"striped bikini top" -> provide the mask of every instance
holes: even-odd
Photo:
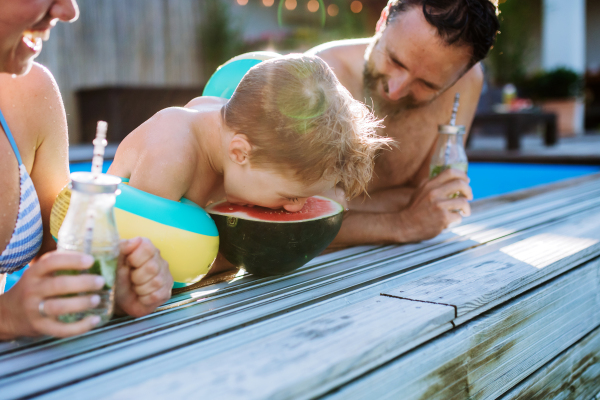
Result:
[[[16,156],[19,165],[20,187],[20,193],[18,214],[16,224],[11,238],[8,244],[4,250],[0,255],[0,274],[11,273],[20,269],[29,263],[37,254],[41,246],[43,234],[42,225],[42,220],[39,200],[32,181],[26,170],[21,158],[16,144],[4,117],[0,110],[0,123]]]

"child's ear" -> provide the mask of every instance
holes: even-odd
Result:
[[[229,145],[228,152],[229,158],[235,163],[242,165],[246,165],[249,161],[249,156],[252,147],[246,135],[236,133],[231,140]]]

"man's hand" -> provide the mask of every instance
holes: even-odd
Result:
[[[147,315],[170,298],[173,281],[167,262],[161,257],[158,249],[147,238],[137,238],[121,241],[121,258],[117,273],[116,296],[116,306],[129,315],[136,317]]]
[[[433,179],[423,182],[415,191],[407,208],[399,214],[400,222],[403,232],[403,240],[408,242],[424,240],[435,237],[452,224],[459,223],[464,216],[469,216],[471,212],[468,201],[473,199],[472,191],[469,185],[469,179],[464,172],[453,169],[448,169]],[[457,197],[453,197],[457,193],[461,194]]]
[[[55,272],[63,270],[85,270],[91,267],[93,260],[91,256],[74,252],[58,252],[54,251],[46,254],[34,263],[24,272],[22,277],[11,290],[0,296],[0,339],[10,339],[22,336],[33,336],[48,335],[58,337],[66,337],[81,334],[90,330],[100,322],[100,316],[89,316],[80,321],[72,323],[63,323],[56,320],[57,316],[68,313],[82,312],[98,305],[101,298],[96,294],[67,297],[59,297],[66,295],[100,290],[104,284],[104,279],[100,276],[88,274],[76,275],[64,275],[54,276]]]

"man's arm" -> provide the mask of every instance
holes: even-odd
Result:
[[[415,190],[408,206],[400,211],[394,212],[370,212],[349,210],[345,217],[340,231],[332,246],[345,246],[363,244],[377,244],[414,242],[429,239],[438,235],[452,223],[460,221],[462,217],[470,215],[470,208],[468,201],[473,199],[467,176],[461,171],[450,169],[445,171],[435,178],[424,182]],[[460,191],[465,197],[452,198],[452,194]]]
[[[413,195],[416,189],[412,187],[404,186],[399,186],[386,189],[382,189],[354,199],[349,202],[348,207],[351,211],[356,211],[374,213],[387,213],[400,211],[408,206]]]

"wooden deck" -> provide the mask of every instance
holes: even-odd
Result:
[[[294,273],[274,278],[258,278],[248,275],[174,296],[166,305],[152,315],[138,319],[123,318],[87,334],[64,340],[45,339],[0,342],[0,398],[87,399],[101,398],[118,399],[208,398],[215,399],[555,399],[593,399],[600,391],[600,174],[475,203],[475,213],[461,225],[429,241],[399,246],[361,246],[323,255]]]

